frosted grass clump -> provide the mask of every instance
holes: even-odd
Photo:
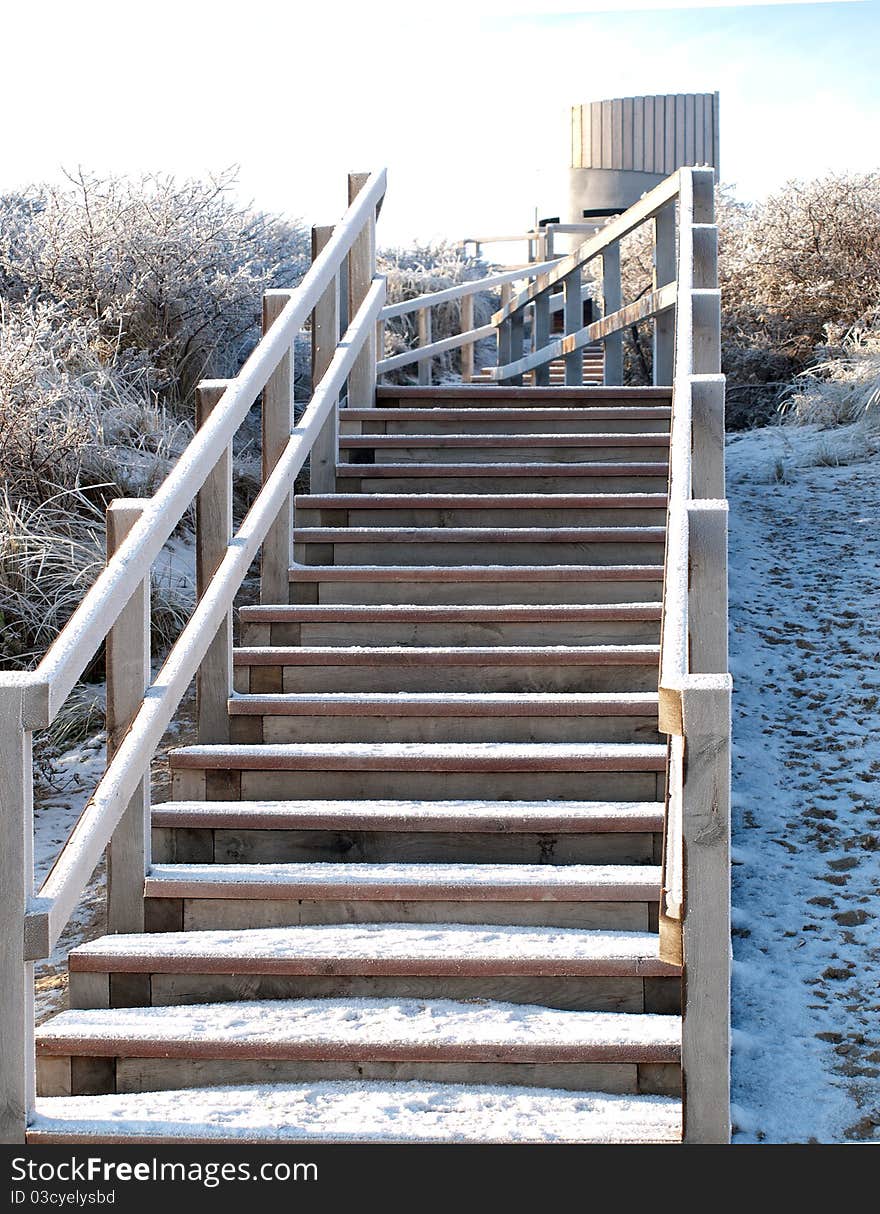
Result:
[[[824,428],[858,424],[873,431],[880,430],[880,327],[867,330],[855,330],[845,338],[840,355],[825,361],[803,373],[783,406],[784,415],[795,424],[814,424]]]

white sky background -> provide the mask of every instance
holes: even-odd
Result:
[[[90,0],[50,1],[3,13],[3,92],[7,117],[0,160],[0,191],[59,176],[61,167],[132,173],[160,170],[187,177],[239,164],[240,194],[261,208],[302,216],[308,223],[332,222],[343,209],[345,172],[388,165],[390,188],[379,231],[382,243],[525,227],[538,205],[544,215],[564,208],[571,104],[613,95],[721,90],[721,175],[745,197],[757,197],[791,176],[877,166],[876,133],[880,125],[876,63],[879,4],[716,5],[650,4],[589,3],[445,0],[441,4],[329,3],[308,9],[266,0],[152,0],[146,5]]]

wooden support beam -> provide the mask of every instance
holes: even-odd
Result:
[[[430,308],[420,308],[417,315],[418,327],[418,343],[420,349],[424,349],[432,343],[432,321]],[[428,386],[432,383],[431,364],[431,359],[429,357],[418,360],[418,383],[423,386]]]
[[[533,344],[536,351],[544,348],[550,343],[550,296],[548,292],[539,296],[534,302],[533,333]],[[535,386],[550,386],[550,363],[545,363],[535,370]]]
[[[694,498],[721,499],[725,497],[725,379],[720,375],[692,376],[691,382],[692,444],[692,493]]]
[[[573,334],[583,327],[583,309],[582,270],[580,266],[575,266],[563,280],[564,308],[564,331],[566,335]],[[580,350],[573,350],[565,355],[565,382],[567,386],[579,386],[583,384],[583,356]]]
[[[472,294],[463,297],[461,302],[460,327],[462,335],[474,329],[474,298]],[[469,383],[473,380],[474,370],[474,345],[470,343],[462,347],[461,360],[461,374],[463,382]]]
[[[726,501],[701,500],[688,502],[688,541],[689,563],[688,618],[689,666],[691,674],[725,674],[728,668],[728,605],[727,560],[728,510]]]
[[[616,242],[606,248],[602,255],[603,271],[603,315],[607,318],[622,309],[622,298],[620,252],[620,244]],[[608,386],[620,386],[623,382],[623,332],[616,331],[609,334],[605,339],[604,383]]]
[[[348,255],[348,318],[353,317],[365,299],[375,273],[376,261],[376,216],[374,211],[367,218]],[[372,407],[375,403],[376,373],[376,354],[375,331],[373,329],[356,360],[348,382],[348,404],[355,408]],[[348,200],[350,206],[371,176],[365,173],[349,173],[348,178]]]
[[[34,1068],[34,965],[24,962],[25,918],[27,904],[33,893],[33,822],[31,733],[23,728],[28,676],[0,671],[0,885],[0,1096],[0,1144],[23,1144],[27,1121],[35,1099]]]
[[[265,484],[289,441],[294,424],[294,359],[292,345],[281,360],[263,389],[262,402],[262,480]],[[289,573],[292,557],[292,496],[287,499],[262,546],[260,599],[262,603],[287,603],[289,591]],[[290,298],[289,291],[268,291],[263,298],[263,330],[264,336],[280,315]]]
[[[196,498],[196,594],[199,601],[204,597],[212,577],[226,555],[232,532],[232,451],[229,445],[206,479]],[[229,742],[228,699],[232,692],[232,615],[230,611],[215,635],[199,668],[196,680],[198,735],[199,742],[205,744]],[[204,381],[198,385],[196,395],[196,425],[199,429],[207,422],[228,386],[227,381]]]
[[[311,336],[312,392],[316,390],[331,361],[340,337],[340,281],[336,275],[321,296],[312,313]],[[336,466],[338,462],[338,401],[331,410],[317,438],[310,455],[310,493],[334,493],[336,488]],[[333,226],[312,227],[311,240],[312,261],[316,259],[333,235]]]
[[[654,289],[675,281],[677,269],[676,232],[676,214],[675,203],[671,202],[656,214],[654,221]],[[673,380],[675,344],[675,314],[671,311],[656,317],[654,323],[653,356],[653,384],[657,386],[671,385]]]
[[[106,643],[106,704],[107,762],[111,760],[142,704],[151,679],[150,568],[145,568],[143,580],[130,598],[108,633]],[[109,933],[142,932],[144,928],[144,879],[150,863],[150,776],[144,774],[110,839],[107,851],[107,920]],[[117,499],[109,504],[106,513],[106,556],[109,563],[149,503],[143,500]]]
[[[685,1142],[707,1144],[730,1142],[730,1121],[730,679],[726,677],[717,681],[724,686],[686,688],[682,697],[686,752],[682,820],[684,867],[682,1056]]]
[[[510,336],[510,343],[514,361],[522,358],[524,335],[524,311],[519,311],[511,316],[509,320]],[[505,378],[505,382],[512,386],[522,386],[522,371],[515,371]]]

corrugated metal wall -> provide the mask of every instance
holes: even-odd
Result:
[[[630,170],[668,175],[681,166],[707,164],[718,169],[718,93],[647,96],[598,101],[572,107],[572,168]]]

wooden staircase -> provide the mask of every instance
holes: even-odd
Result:
[[[227,743],[187,746],[172,752],[173,800],[152,808],[153,862],[146,880],[146,932],[105,936],[70,954],[70,1009],[38,1030],[39,1117],[29,1136],[35,1142],[309,1139],[313,1141],[676,1141],[680,1139],[680,969],[659,958],[657,932],[667,747],[658,732],[657,682],[670,412],[669,389],[462,389],[380,389],[376,409],[341,411],[337,492],[298,496],[289,601],[243,608]]]

